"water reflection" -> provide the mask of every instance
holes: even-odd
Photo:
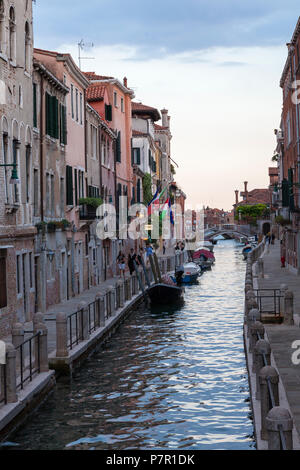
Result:
[[[101,350],[87,361],[83,367],[75,373],[71,381],[60,381],[54,392],[27,424],[10,440],[21,449],[41,449],[86,448],[111,450],[142,449],[245,449],[253,448],[252,423],[249,417],[249,397],[242,338],[243,310],[243,284],[245,265],[239,248],[232,242],[222,242],[215,248],[216,264],[213,269],[202,276],[198,285],[186,287],[184,306],[179,309],[151,309],[142,305],[136,311]]]

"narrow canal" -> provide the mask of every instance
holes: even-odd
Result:
[[[198,285],[186,287],[185,304],[181,309],[153,311],[142,306],[136,310],[105,346],[88,360],[75,374],[71,380],[60,380],[52,394],[21,430],[9,439],[20,449],[72,449],[76,448],[106,450],[151,449],[190,449],[199,450],[254,449],[252,422],[250,416],[248,383],[243,345],[243,301],[245,266],[240,248],[232,241],[221,241],[215,248],[216,263],[212,270],[205,273],[200,279]]]

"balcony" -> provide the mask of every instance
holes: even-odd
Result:
[[[79,214],[80,220],[87,221],[92,221],[96,219],[97,217],[97,209],[103,202],[101,198],[95,198],[91,197],[89,198],[81,198],[79,201],[80,206],[79,207]]]

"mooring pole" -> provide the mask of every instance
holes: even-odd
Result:
[[[149,255],[149,257],[150,263],[154,278],[155,282],[155,284],[158,284],[158,279],[154,263],[152,256],[153,255]]]
[[[159,281],[159,283],[162,283],[162,281],[159,265],[156,253],[154,253],[153,256],[155,264],[155,266],[156,268]]]

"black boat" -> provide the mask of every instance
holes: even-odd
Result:
[[[183,300],[184,288],[161,283],[159,283],[152,286],[147,289],[147,293],[149,297],[152,304],[168,304],[177,303]]]

